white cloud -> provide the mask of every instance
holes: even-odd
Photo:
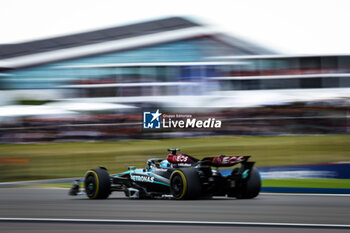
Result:
[[[206,22],[224,31],[283,52],[294,53],[350,53],[350,34],[347,29],[350,16],[347,12],[350,6],[350,2],[345,0],[310,0],[306,1],[298,0],[241,0],[237,1],[233,0],[206,1],[184,0],[173,1],[155,0],[140,1],[134,0],[123,1],[107,0],[94,1],[86,0],[33,0],[29,1],[11,0],[2,0],[0,10],[0,25],[1,31],[0,43],[11,43],[72,33],[136,22],[155,18],[171,16],[189,16]]]

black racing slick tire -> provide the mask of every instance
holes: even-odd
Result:
[[[110,176],[106,170],[104,169],[99,168],[97,169],[92,169],[88,171],[87,172],[85,176],[84,186],[85,186],[86,195],[87,195],[89,199],[107,199],[111,192],[111,185]]]
[[[199,176],[196,170],[197,169],[189,168],[181,168],[183,169],[176,170],[171,174],[170,179],[170,189],[171,193],[175,199],[180,200],[185,200],[196,199],[200,198],[201,192],[201,185]]]
[[[252,168],[252,170],[247,180],[243,183],[241,188],[238,192],[236,197],[239,199],[250,199],[255,198],[259,194],[261,187],[261,179],[258,171],[256,168]]]

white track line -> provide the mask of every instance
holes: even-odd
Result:
[[[336,197],[350,197],[350,194],[336,194],[318,193],[280,193],[266,192],[262,192],[258,195],[267,195],[284,196],[319,196]]]
[[[314,228],[349,228],[350,230],[350,225],[344,224],[319,224],[297,223],[278,223],[256,222],[226,222],[204,221],[178,221],[156,220],[132,220],[110,219],[69,219],[47,218],[0,218],[0,222],[38,222],[61,223],[73,223],[106,224],[144,224],[181,225],[201,225],[224,226],[247,226],[276,227],[291,227]]]

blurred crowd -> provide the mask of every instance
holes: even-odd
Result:
[[[350,127],[347,114],[348,106],[338,103],[330,102],[328,103],[322,103],[296,104],[285,106],[270,106],[251,108],[223,109],[209,112],[198,109],[191,114],[193,118],[202,119],[214,118],[223,122],[221,128],[173,128],[149,130],[142,128],[142,110],[137,110],[137,112],[119,113],[82,114],[78,116],[70,117],[23,117],[11,122],[0,122],[0,143],[41,143],[48,142],[81,141],[115,140],[130,139],[166,138],[179,137],[210,136],[211,135],[277,135],[300,134],[346,134],[350,132]],[[166,114],[166,109],[160,111]],[[180,110],[176,113],[182,113]]]

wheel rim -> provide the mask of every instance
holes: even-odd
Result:
[[[178,197],[182,194],[183,190],[183,181],[180,175],[176,174],[171,181],[171,185],[173,196]]]
[[[94,196],[96,189],[96,182],[93,176],[90,175],[86,178],[85,183],[85,187],[87,196],[91,197]]]

